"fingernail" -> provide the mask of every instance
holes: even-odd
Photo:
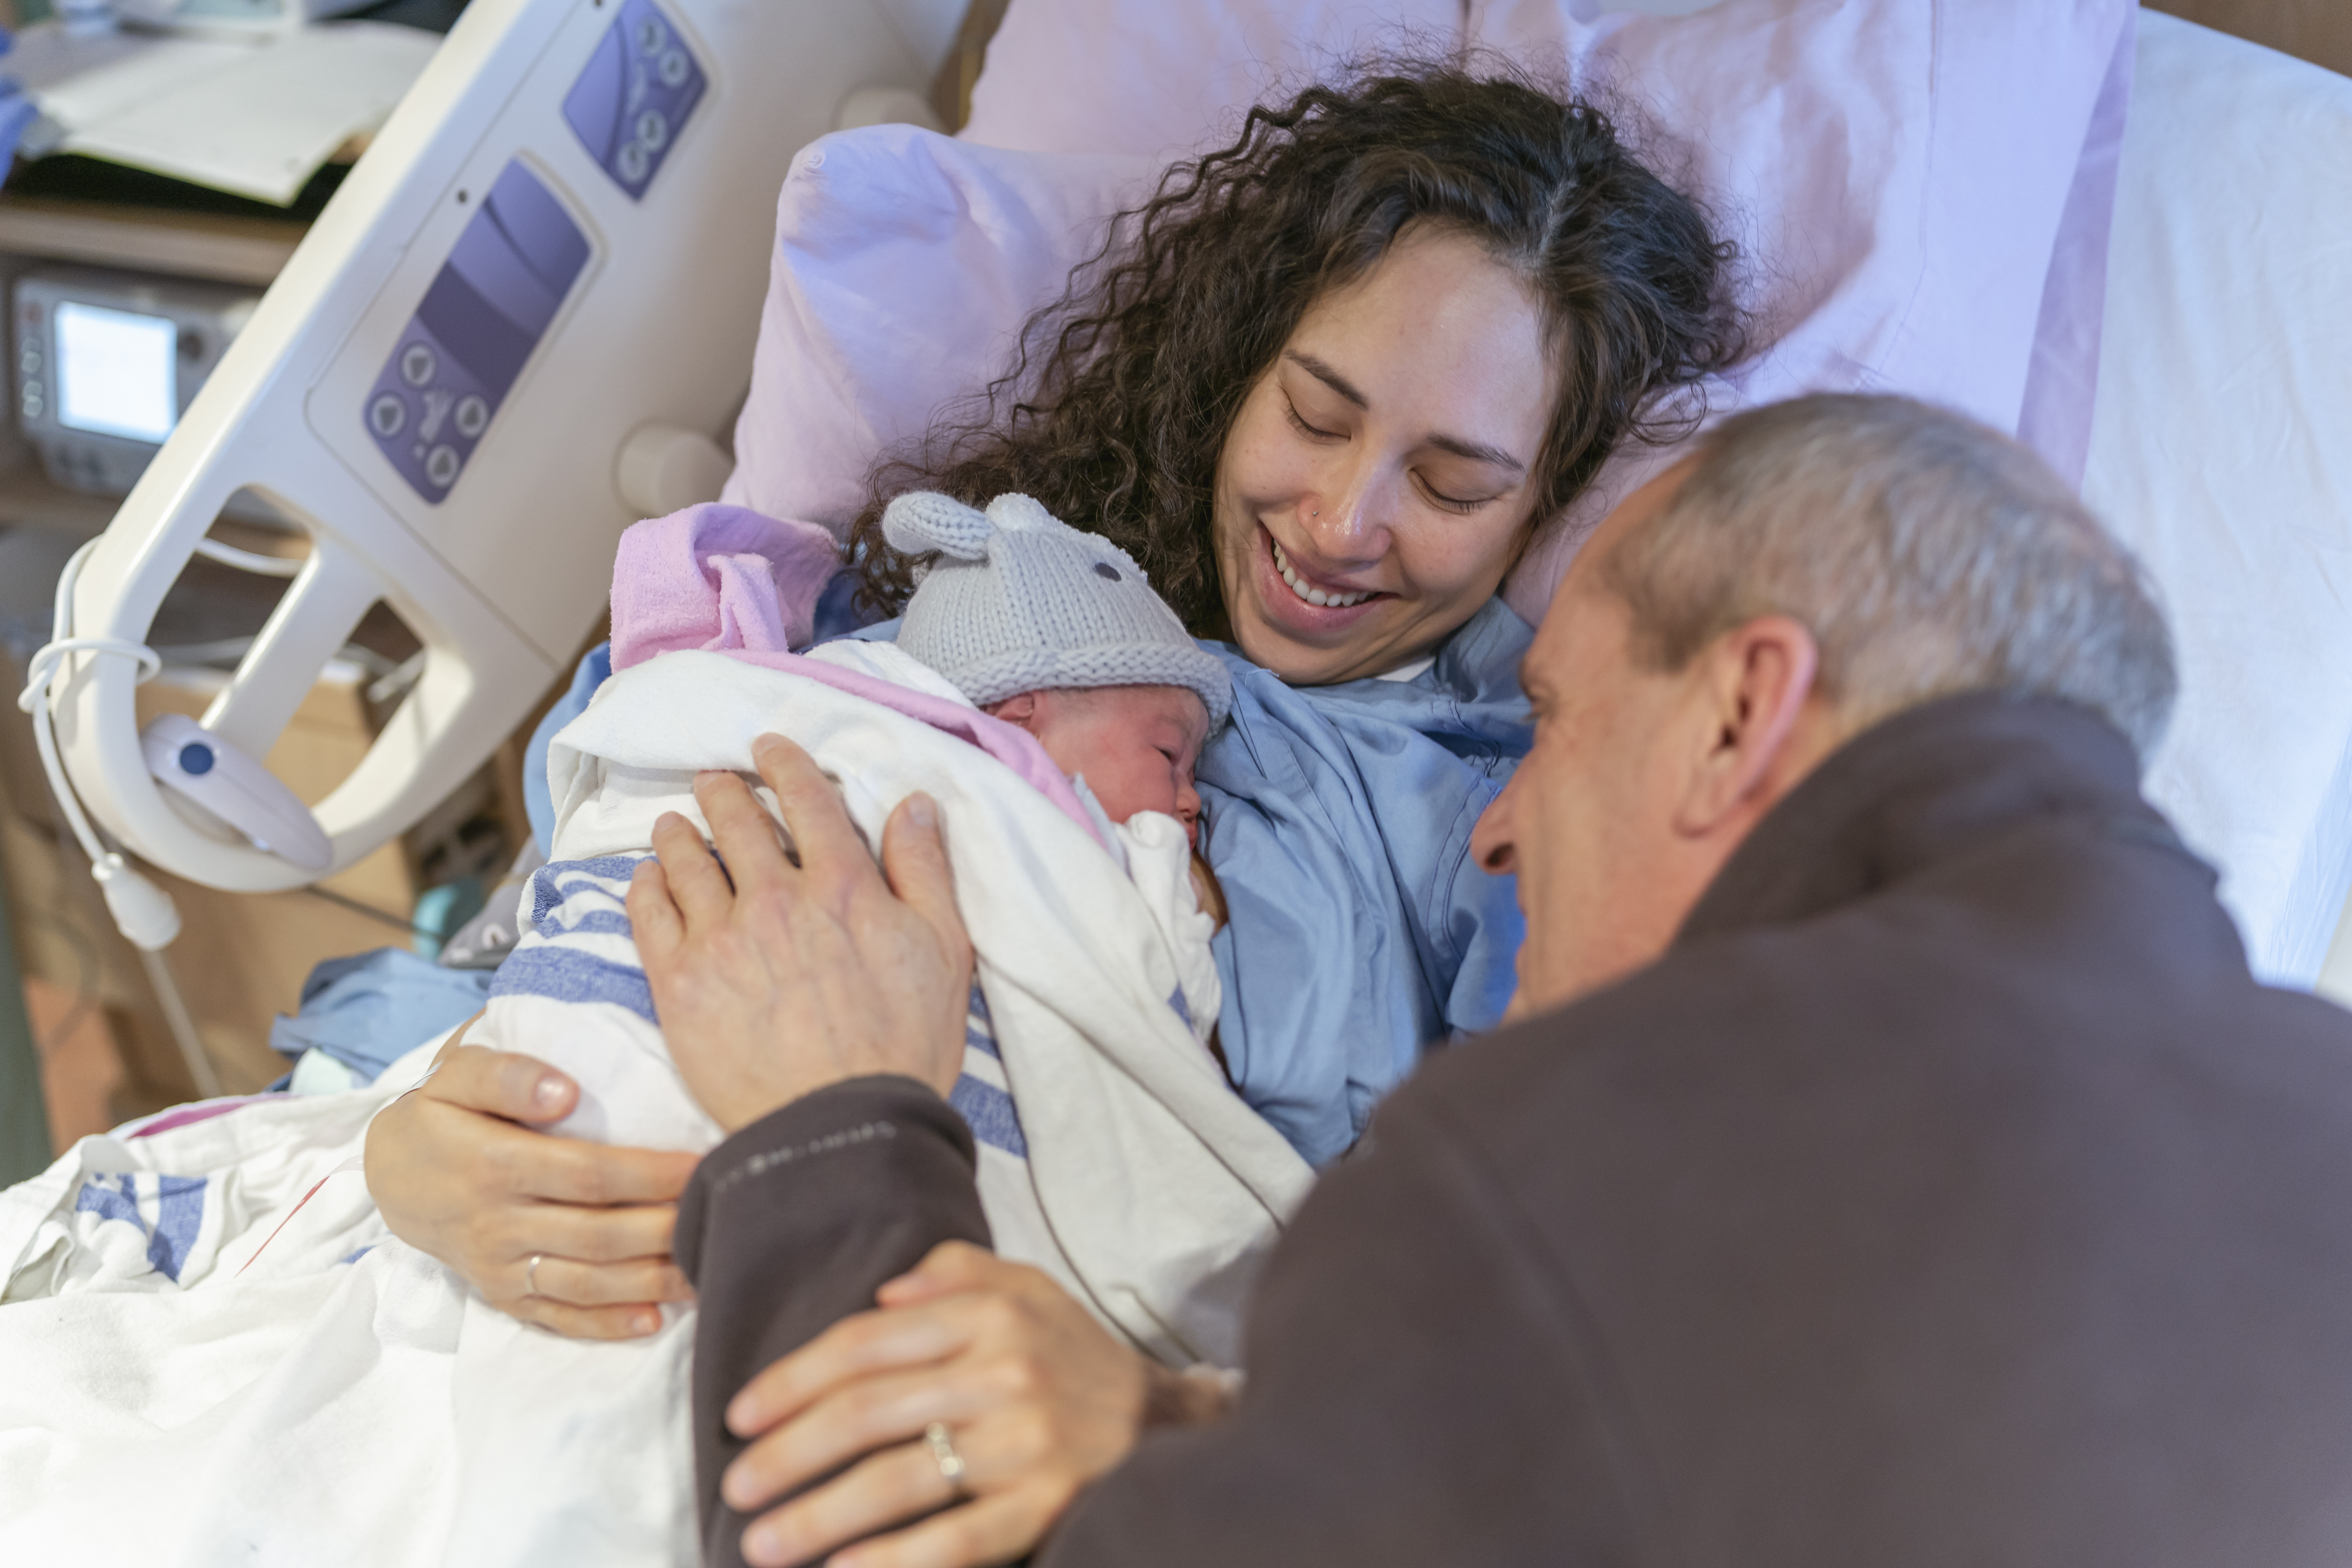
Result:
[[[782,1555],[779,1542],[773,1532],[762,1526],[753,1526],[746,1531],[742,1540],[742,1550],[747,1560],[762,1563],[781,1560]]]
[[[551,1076],[542,1076],[537,1082],[532,1091],[532,1099],[541,1109],[551,1110],[560,1107],[563,1100],[565,1086],[563,1079]]]
[[[634,1332],[640,1337],[653,1334],[660,1326],[659,1313],[651,1311],[635,1314],[632,1320],[632,1328]]]

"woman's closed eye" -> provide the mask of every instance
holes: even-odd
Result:
[[[1416,474],[1416,478],[1424,495],[1433,503],[1445,510],[1465,513],[1475,511],[1498,499],[1499,493],[1471,497],[1458,497],[1441,490],[1424,475]]]
[[[1320,440],[1345,439],[1343,432],[1323,429],[1309,423],[1301,414],[1294,402],[1286,395],[1285,402],[1288,421],[1297,430],[1311,438]]]

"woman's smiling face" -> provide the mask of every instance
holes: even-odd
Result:
[[[1554,379],[1536,305],[1517,277],[1472,240],[1440,229],[1405,232],[1365,277],[1317,300],[1244,403],[1218,459],[1213,522],[1220,579],[1235,641],[1249,658],[1295,685],[1326,684],[1380,673],[1429,652],[1493,596],[1531,520],[1533,472],[1549,417]]]

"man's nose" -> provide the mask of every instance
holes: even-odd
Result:
[[[1487,873],[1499,876],[1514,874],[1516,864],[1511,811],[1517,779],[1516,775],[1482,813],[1474,828],[1470,850],[1475,860]]]

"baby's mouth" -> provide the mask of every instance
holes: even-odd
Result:
[[[1347,608],[1375,596],[1374,591],[1328,591],[1313,585],[1297,573],[1280,544],[1269,534],[1268,541],[1272,550],[1272,558],[1279,575],[1296,596],[1304,603],[1318,607]]]

